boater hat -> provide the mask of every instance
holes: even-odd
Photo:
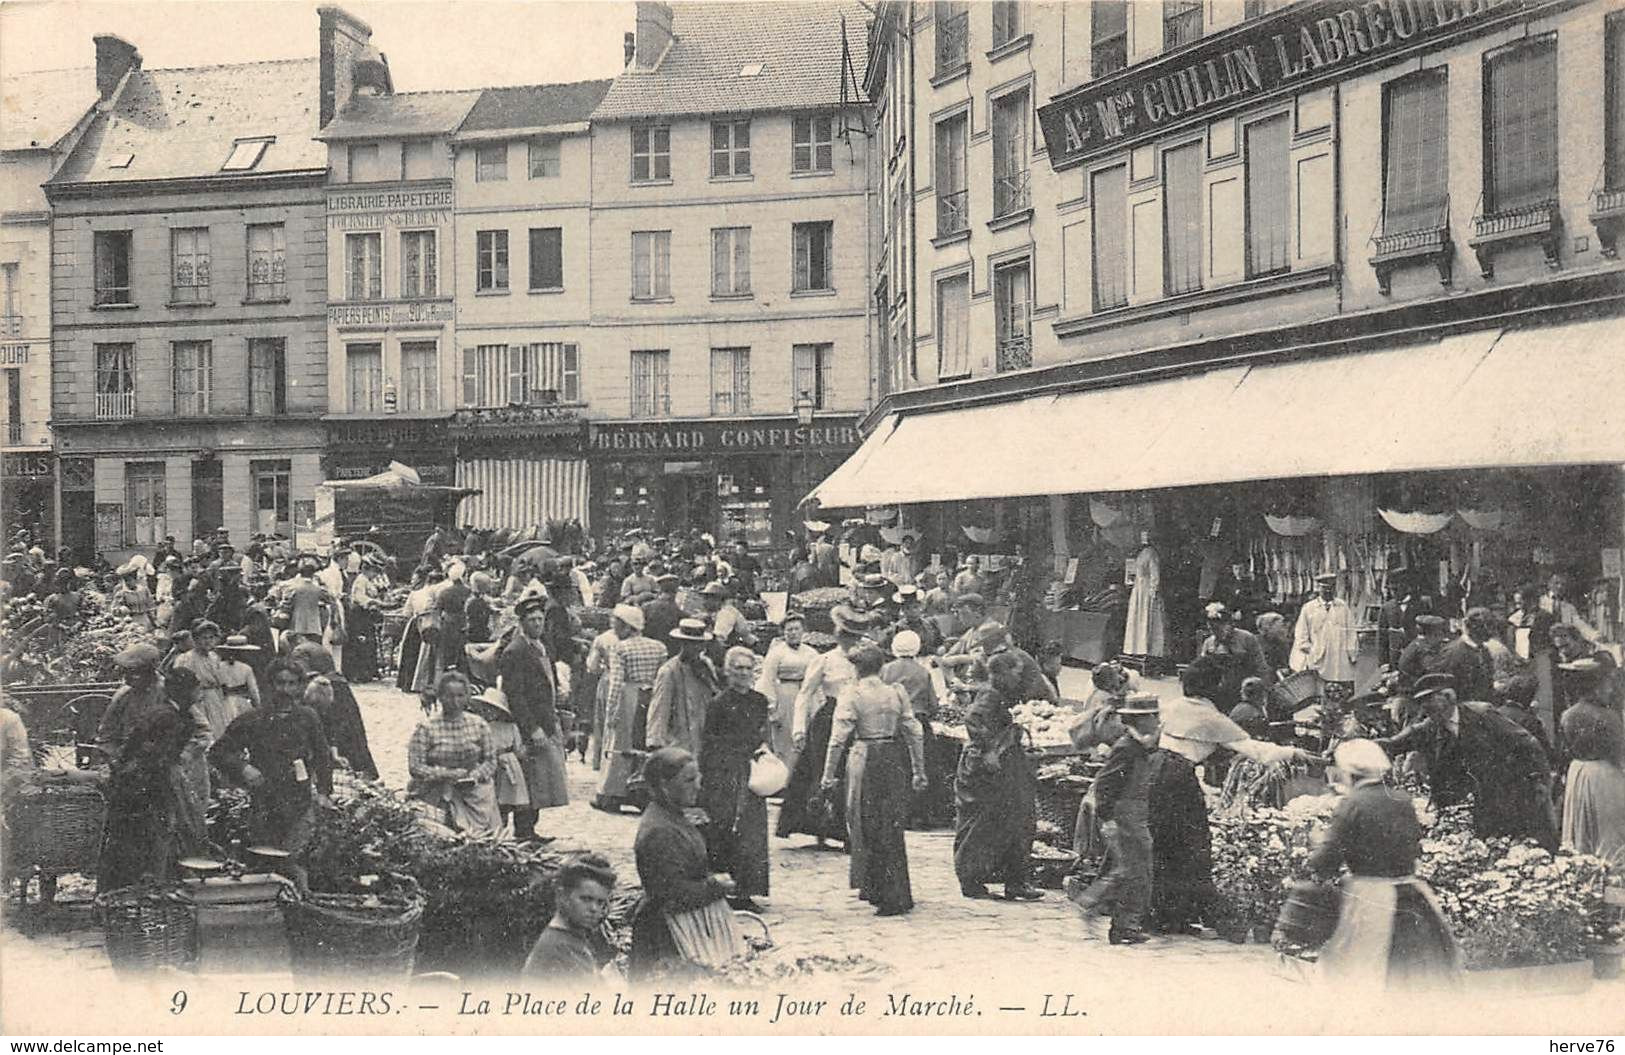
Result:
[[[703,621],[695,619],[684,619],[669,633],[669,637],[675,640],[705,642],[713,640],[713,635],[706,628]]]
[[[219,651],[242,652],[260,652],[259,646],[252,644],[246,636],[241,634],[235,634],[227,637],[223,643],[217,647]]]
[[[1412,692],[1412,699],[1417,702],[1443,691],[1455,691],[1457,687],[1455,677],[1447,673],[1431,673],[1423,676],[1417,680]]]
[[[1315,583],[1331,582],[1335,583],[1338,577],[1336,573],[1328,572],[1315,575]]]
[[[470,698],[469,702],[480,704],[500,712],[505,716],[511,717],[511,710],[503,690],[493,686],[485,689]]]
[[[1136,694],[1128,696],[1116,709],[1118,716],[1156,715],[1160,714],[1160,704],[1157,696],[1150,694]]]

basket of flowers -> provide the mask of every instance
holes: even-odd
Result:
[[[358,975],[366,977],[410,976],[414,966],[426,900],[409,876],[391,876],[375,888],[353,893],[311,892],[285,902],[284,915],[294,971],[306,975]]]
[[[196,962],[197,948],[196,910],[191,898],[182,888],[171,884],[144,883],[100,894],[94,901],[104,927],[106,949],[113,968],[120,973],[138,973],[164,967],[188,970]]]

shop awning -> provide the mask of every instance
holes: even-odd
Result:
[[[930,413],[895,415],[813,493],[825,507],[1119,491],[1303,476],[1625,461],[1625,377],[1618,350],[1625,345],[1625,320],[1606,319],[1520,330],[1487,329],[1392,349],[1304,361],[1224,368],[1161,381]]]
[[[584,525],[588,520],[589,473],[587,460],[580,458],[515,457],[458,460],[455,477],[460,485],[477,489],[477,496],[462,507],[459,515],[464,523],[483,529],[490,528],[526,529],[553,520],[579,519]]]

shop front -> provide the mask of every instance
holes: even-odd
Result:
[[[397,415],[374,419],[348,419],[327,421],[328,444],[323,463],[325,481],[344,483],[361,481],[388,471],[393,463],[414,469],[421,483],[432,487],[451,487],[455,481],[455,452],[446,413],[432,416]],[[395,554],[415,554],[436,524],[454,525],[457,508],[432,491],[413,497],[367,489],[341,488],[334,490],[334,533],[340,537],[369,537]],[[299,531],[315,531],[316,511],[314,501],[309,508],[296,510]]]
[[[480,491],[462,505],[459,523],[482,529],[524,531],[574,519],[586,526],[590,521],[586,425],[574,407],[545,405],[458,409],[451,423],[457,449],[456,484]]]
[[[800,537],[797,509],[804,495],[857,448],[860,438],[855,415],[818,417],[810,426],[791,418],[772,418],[592,424],[588,438],[593,533],[602,537],[618,536],[635,527],[660,536],[694,529],[723,540],[743,537],[754,550],[785,549],[793,532]]]
[[[28,530],[32,538],[48,549],[53,548],[56,486],[56,459],[51,451],[9,451],[0,456],[0,521],[4,521],[0,533],[9,538],[22,528]]]

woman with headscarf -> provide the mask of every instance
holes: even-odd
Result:
[[[196,705],[208,723],[212,739],[218,739],[239,712],[228,701],[221,669],[221,662],[215,651],[222,639],[219,626],[209,620],[200,620],[191,627],[192,649],[182,653],[174,660],[173,669],[187,669],[196,679]]]
[[[668,921],[669,915],[705,910],[735,894],[737,887],[729,875],[711,872],[705,838],[684,813],[698,803],[700,783],[699,766],[689,751],[670,746],[651,753],[643,773],[650,801],[641,819],[634,846],[635,860],[643,894],[633,914],[628,976],[635,981],[666,972],[681,971],[686,965]]]
[[[1563,800],[1561,839],[1563,846],[1577,853],[1593,854],[1618,864],[1625,863],[1625,770],[1625,726],[1618,711],[1599,702],[1597,692],[1607,684],[1604,678],[1595,676],[1585,681],[1571,677],[1567,685],[1573,701],[1564,709],[1560,718],[1562,741],[1570,757]]]
[[[492,620],[495,613],[488,598],[496,594],[497,582],[490,574],[478,570],[469,577],[471,592],[464,605],[465,634],[468,642],[479,643],[492,641]]]
[[[496,749],[488,726],[481,718],[465,710],[470,693],[467,677],[458,671],[446,671],[439,679],[435,689],[441,712],[422,721],[413,732],[408,746],[409,796],[430,804],[441,813],[437,819],[455,830],[470,834],[493,834],[501,829],[502,821],[497,804],[493,780],[496,767]]]
[[[776,829],[777,838],[786,838],[797,833],[814,835],[821,847],[828,840],[845,841],[844,794],[818,795],[834,717],[835,703],[841,691],[858,676],[848,656],[864,640],[859,629],[851,624],[838,624],[836,647],[812,660],[796,699],[791,738],[798,755],[789,783],[785,788]]]
[[[290,658],[307,679],[324,678],[331,684],[333,699],[327,708],[316,708],[328,742],[338,756],[358,775],[377,780],[378,772],[372,755],[364,721],[352,689],[346,678],[337,672],[331,654],[317,642],[308,641],[296,646]]]
[[[1409,795],[1383,786],[1391,764],[1383,749],[1370,740],[1349,740],[1337,747],[1333,760],[1342,777],[1345,793],[1308,862],[1311,873],[1321,879],[1334,879],[1345,864],[1349,873],[1341,879],[1341,908],[1336,930],[1320,951],[1318,967],[1322,980],[1344,992],[1360,984],[1404,992],[1452,984],[1458,980],[1459,958],[1454,938],[1429,886],[1413,874],[1420,851],[1421,830]]]
[[[769,708],[767,698],[751,688],[757,660],[753,651],[737,645],[727,651],[724,661],[724,686],[707,707],[701,758],[701,806],[710,818],[706,833],[712,869],[732,875],[737,889],[730,902],[734,908],[757,911],[753,896],[769,894],[768,830],[766,801],[749,790],[750,767],[755,757],[766,748]]]
[[[926,787],[922,728],[903,689],[879,679],[886,659],[878,648],[866,644],[854,650],[849,657],[857,677],[843,688],[833,710],[832,729],[822,771],[821,794],[830,795],[838,788],[843,761],[845,765],[845,814],[849,854],[849,886],[881,916],[901,915],[913,909],[913,902],[904,835],[909,813],[909,787],[918,792]]]

